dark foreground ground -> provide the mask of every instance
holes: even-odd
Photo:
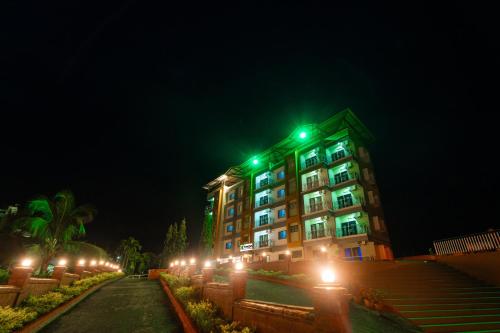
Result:
[[[40,331],[46,333],[53,333],[103,332],[107,333],[122,332],[182,332],[174,312],[170,305],[166,296],[157,281],[133,280],[122,279],[102,288],[77,305],[71,310]]]

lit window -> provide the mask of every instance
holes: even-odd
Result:
[[[278,180],[279,178],[280,180],[285,178],[285,174],[284,170],[282,170],[278,172],[277,176]]]
[[[279,232],[278,235],[278,239],[283,240],[281,239],[286,239],[287,235],[286,230],[283,230]]]
[[[347,171],[343,171],[334,175],[335,184],[339,184],[348,180],[349,178],[348,173]]]
[[[228,216],[234,216],[234,207],[232,207],[228,209]]]
[[[285,218],[286,216],[286,210],[284,209],[280,209],[278,212],[278,217],[281,218]]]
[[[226,242],[225,244],[225,248],[228,249],[232,249],[232,242]]]
[[[269,218],[267,214],[263,215],[262,214],[259,218],[259,226],[266,225],[269,223]]]
[[[333,153],[331,156],[332,161],[335,161],[345,157],[345,151],[346,150],[342,149],[340,150],[339,150]]]
[[[305,160],[305,166],[306,168],[317,164],[319,161],[317,156],[312,156],[314,157],[311,157]]]
[[[292,225],[291,224],[289,228],[291,233],[298,232],[298,225],[296,224]]]
[[[285,195],[285,189],[281,189],[279,190],[278,190],[277,194],[279,198],[283,198]]]
[[[235,192],[231,192],[230,194],[229,192],[229,200],[234,200],[235,198]]]
[[[269,203],[269,198],[268,196],[264,196],[259,199],[259,204],[260,206],[265,205]]]
[[[232,224],[228,224],[226,228],[227,232],[231,232],[235,229],[234,228]]]
[[[337,196],[338,209],[339,209],[351,206],[353,205],[353,201],[352,196],[351,194],[345,194],[347,195],[342,195],[338,197]]]

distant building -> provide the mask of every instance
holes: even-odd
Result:
[[[205,212],[205,223],[211,227],[213,243],[213,256],[222,259],[231,257],[249,261],[264,260],[268,261],[285,260],[289,254],[292,260],[312,259],[316,257],[345,257],[349,259],[393,259],[392,252],[372,163],[366,145],[373,141],[373,135],[350,110],[346,109],[319,124],[312,124],[299,127],[286,138],[268,149],[237,166],[231,167],[227,172],[205,185],[208,203]]]

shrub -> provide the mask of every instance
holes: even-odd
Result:
[[[217,309],[214,304],[208,301],[204,300],[200,302],[188,302],[186,309],[189,315],[195,323],[202,333],[206,333],[215,332],[217,327],[224,323],[222,319],[217,316]]]
[[[176,298],[182,303],[183,303],[185,307],[189,302],[194,300],[195,296],[195,291],[193,287],[178,287],[180,288],[176,289],[174,293]]]
[[[22,302],[22,307],[29,308],[39,314],[37,315],[43,314],[53,309],[64,302],[69,299],[69,297],[58,292],[50,292],[40,296],[30,296]]]
[[[190,285],[190,279],[187,277],[177,277],[177,276],[165,273],[161,273],[161,277],[165,280],[170,288],[175,292],[176,289],[182,287],[186,287]]]
[[[239,328],[239,322],[233,321],[232,323],[228,324],[221,325],[219,326],[220,330],[221,333],[252,333],[255,331],[254,330],[248,327]]]
[[[4,284],[8,282],[9,276],[9,271],[5,269],[0,268],[0,284]]]
[[[35,319],[38,313],[29,308],[13,308],[6,306],[8,307],[0,307],[0,333],[8,333],[18,329],[22,327],[26,323]]]

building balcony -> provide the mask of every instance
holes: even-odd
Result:
[[[262,222],[260,219],[255,221],[255,224],[254,229],[257,229],[263,227],[268,226],[274,223],[274,218],[272,217],[268,217],[267,219],[263,219]]]
[[[330,186],[332,191],[339,189],[343,187],[351,185],[355,183],[359,183],[360,179],[359,174],[355,172],[351,173],[347,173],[347,177],[338,177],[334,179],[330,182]]]
[[[318,189],[324,186],[329,186],[329,182],[328,181],[323,179],[318,179],[320,180],[310,182],[306,182],[302,184],[302,192],[306,192]]]
[[[255,202],[255,209],[262,208],[262,207],[266,207],[274,203],[275,202],[274,198],[268,196],[267,199],[263,200],[260,200],[260,199]]]
[[[337,228],[336,231],[336,237],[338,238],[342,238],[356,236],[364,235],[368,234],[368,227],[363,225],[356,225],[356,227],[354,228]]]
[[[358,201],[350,202],[344,202],[343,204],[337,203],[339,202],[334,202],[333,206],[335,214],[337,215],[344,214],[348,212],[353,211],[366,210],[366,206],[365,205],[364,200],[356,200]]]
[[[306,236],[305,242],[306,241],[332,237],[332,231],[329,229],[322,229],[318,230],[312,231],[307,231],[305,236]]]
[[[314,214],[327,211],[330,210],[330,203],[326,202],[321,202],[323,203],[317,203],[313,205],[307,205],[303,208],[305,208],[305,212],[303,216],[308,215]]]
[[[259,241],[254,242],[254,249],[257,249],[270,247],[274,245],[273,241],[268,239],[269,240]]]

